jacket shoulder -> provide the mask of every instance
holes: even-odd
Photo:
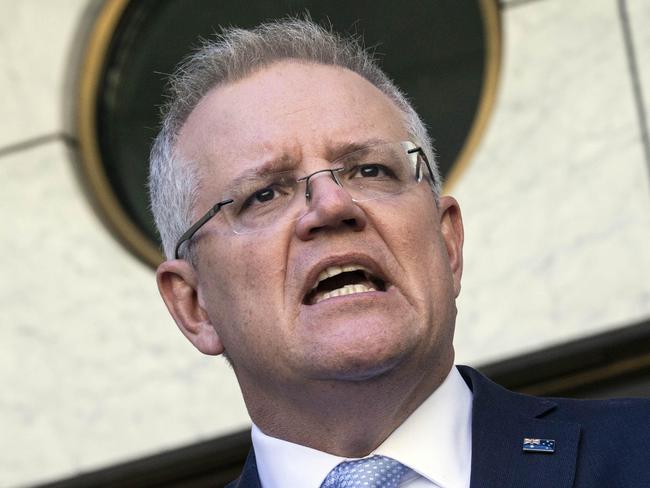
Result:
[[[497,437],[512,424],[519,421],[526,425],[555,426],[555,434],[562,436],[562,432],[577,428],[578,438],[575,462],[575,487],[598,487],[631,487],[650,486],[650,464],[647,459],[650,448],[650,399],[638,398],[624,398],[597,400],[583,400],[564,398],[546,398],[529,396],[509,391],[501,387],[471,368],[458,367],[474,394],[473,437],[485,429]],[[558,440],[555,456],[559,456],[566,447],[559,438],[549,433],[548,438]]]
[[[547,418],[580,423],[583,442],[597,442],[601,439],[606,440],[610,450],[627,448],[634,451],[642,449],[650,453],[650,399],[642,398],[624,398],[593,400],[584,400],[561,398],[549,398],[558,405],[546,414]]]
[[[551,418],[579,422],[581,432],[579,461],[576,473],[576,481],[582,482],[583,486],[602,486],[603,480],[608,480],[609,486],[631,487],[636,486],[650,486],[650,465],[647,460],[650,450],[650,399],[630,398],[599,400],[574,400],[556,398],[557,408],[547,414]]]

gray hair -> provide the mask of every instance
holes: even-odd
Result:
[[[213,40],[205,41],[201,48],[187,58],[170,78],[168,88],[168,102],[163,108],[162,126],[151,151],[149,185],[152,210],[167,259],[173,259],[176,241],[191,224],[192,212],[199,190],[199,173],[195,164],[181,160],[175,148],[179,132],[190,114],[205,95],[216,86],[240,80],[269,65],[282,60],[292,59],[345,68],[365,78],[394,102],[402,114],[406,130],[413,141],[423,149],[430,162],[434,175],[432,186],[436,201],[440,193],[440,178],[430,138],[422,121],[403,93],[379,67],[372,55],[354,38],[345,38],[308,20],[288,18],[259,25],[253,29],[227,28]]]

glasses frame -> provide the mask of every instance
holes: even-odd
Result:
[[[217,214],[218,214],[223,206],[233,203],[234,199],[226,199],[216,203],[184,233],[179,239],[175,247],[174,254],[174,259],[181,259],[179,251],[182,245],[193,237],[199,229]],[[336,174],[345,168],[333,168],[331,169],[322,169],[300,178],[295,181],[300,182],[305,181],[305,197],[307,201],[311,201],[311,192],[310,179],[316,175],[325,172],[330,172],[332,178],[338,186],[342,186]],[[431,181],[432,186],[436,183],[434,175],[427,157],[424,151],[419,145],[415,147],[407,150],[407,154],[419,153],[427,168]],[[419,184],[422,179],[420,174],[416,174],[416,179]]]

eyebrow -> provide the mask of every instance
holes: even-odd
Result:
[[[268,174],[283,171],[289,171],[295,167],[295,162],[292,158],[285,154],[277,158],[269,159],[257,167],[246,170],[232,180],[228,185],[228,191],[238,188],[247,183],[258,180],[261,177]]]
[[[378,138],[370,138],[362,141],[357,141],[339,144],[335,145],[328,150],[328,155],[327,159],[332,162],[345,156],[348,154],[379,144],[384,144],[388,142],[384,139]]]

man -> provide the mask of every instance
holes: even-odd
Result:
[[[152,206],[168,260],[157,271],[158,286],[168,308],[184,335],[203,353],[227,356],[237,377],[253,424],[253,449],[236,487],[396,486],[422,487],[591,486],[650,486],[647,468],[649,405],[642,401],[587,402],[542,400],[507,392],[468,368],[455,369],[452,340],[462,271],[463,230],[459,206],[453,198],[440,195],[440,180],[428,135],[411,105],[362,48],[307,21],[285,20],[249,30],[231,29],[190,58],[175,74],[161,132],[152,150],[151,175]],[[632,435],[630,425],[643,429],[646,435]]]

